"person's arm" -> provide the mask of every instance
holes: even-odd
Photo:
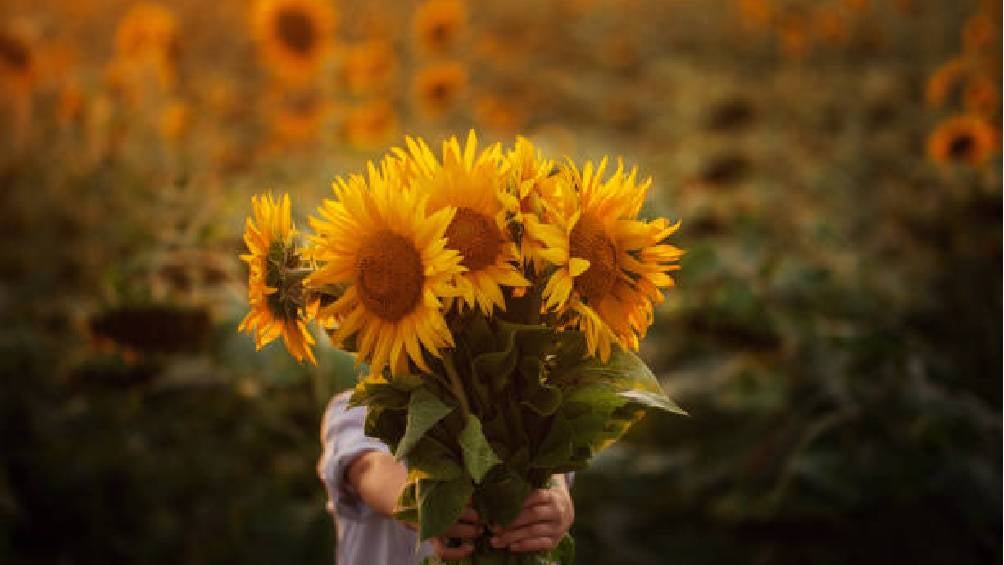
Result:
[[[513,522],[506,527],[496,526],[492,528],[493,535],[490,541],[493,547],[499,548],[506,547],[513,552],[549,551],[557,546],[574,521],[574,506],[565,475],[553,475],[554,485],[548,489],[540,489],[533,492],[526,499],[522,510]]]
[[[373,510],[388,517],[393,517],[398,499],[406,484],[407,469],[389,453],[380,451],[369,451],[360,455],[351,463],[346,471],[346,478],[361,500]],[[473,552],[473,544],[470,540],[476,539],[484,530],[476,511],[468,506],[458,521],[439,537],[432,540],[432,544],[438,556],[445,560],[455,560],[464,558]],[[446,540],[453,538],[461,540],[460,547],[450,547]],[[404,522],[408,527],[415,528],[415,524]]]
[[[399,497],[405,486],[407,474],[406,468],[389,453],[376,451],[368,451],[357,457],[350,465],[346,471],[346,478],[361,500],[373,510],[388,517],[392,517]]]

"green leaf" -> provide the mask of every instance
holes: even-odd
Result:
[[[469,477],[463,476],[448,481],[420,480],[417,485],[417,498],[419,507],[420,527],[420,539],[424,540],[441,535],[448,528],[459,519],[474,490],[474,486]]]
[[[541,371],[541,364],[539,359],[524,357],[520,364],[520,371],[524,376],[525,385],[522,404],[541,416],[549,416],[557,410],[561,403],[562,395],[560,390],[555,386],[542,382],[540,377]]]
[[[562,565],[570,565],[574,562],[575,552],[575,545],[574,540],[570,534],[566,533],[562,538],[556,548],[550,552],[549,557],[552,561]]]
[[[434,425],[455,409],[444,403],[434,394],[425,388],[418,388],[412,393],[408,408],[406,430],[397,448],[395,455],[398,459],[402,459]]]
[[[618,393],[635,391],[623,398],[642,406],[660,409],[679,414],[687,414],[683,410],[668,398],[655,376],[646,364],[634,353],[616,348],[612,353],[607,363],[603,363],[597,358],[591,358],[570,367],[558,366],[554,372],[556,383],[573,388],[594,384],[601,384],[609,387]]]
[[[472,315],[460,334],[460,339],[469,347],[470,351],[477,353],[491,351],[495,349],[495,337],[487,320],[484,316],[479,313]]]
[[[523,506],[523,502],[532,490],[531,485],[510,471],[493,475],[492,480],[484,482],[478,489],[477,497],[478,511],[488,523],[509,524],[517,517]]]
[[[500,321],[499,326],[503,336],[512,334],[522,355],[541,357],[546,353],[553,350],[557,342],[557,334],[554,328],[546,325],[538,325],[518,324]]]
[[[480,420],[475,415],[468,415],[466,424],[458,439],[463,452],[464,463],[475,483],[480,483],[489,470],[501,462],[487,441],[483,433]]]
[[[425,435],[417,444],[406,457],[408,468],[427,474],[430,479],[441,480],[451,480],[463,475],[463,469],[453,453],[442,443],[429,435]]]
[[[494,392],[499,392],[507,386],[512,374],[516,367],[517,359],[514,336],[510,334],[504,350],[485,353],[475,356],[471,364],[476,374],[475,377],[489,383]]]
[[[368,408],[364,424],[364,431],[367,436],[379,439],[385,443],[391,450],[395,450],[405,431],[406,413],[402,410],[383,409],[377,405]]]
[[[572,443],[575,433],[568,421],[559,415],[553,419],[549,430],[532,461],[531,466],[535,468],[553,468],[568,464],[572,454]]]
[[[620,391],[619,395],[637,404],[648,407],[660,409],[665,411],[682,415],[687,415],[687,413],[665,394],[660,394],[639,390]]]

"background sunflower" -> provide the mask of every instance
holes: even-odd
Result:
[[[263,63],[272,73],[281,79],[297,83],[308,82],[317,78],[327,62],[333,48],[336,13],[331,3],[318,0],[255,0],[252,17],[254,33]]]

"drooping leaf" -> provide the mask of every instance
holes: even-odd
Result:
[[[687,415],[687,413],[665,394],[660,394],[642,390],[629,390],[618,393],[623,397],[634,403],[644,406],[663,410],[667,412],[683,415]]]
[[[487,441],[483,433],[480,420],[475,415],[468,415],[466,424],[458,439],[463,452],[464,465],[476,484],[480,483],[489,470],[501,462]]]
[[[428,478],[438,480],[451,480],[463,475],[463,468],[455,456],[444,444],[427,434],[419,440],[415,448],[410,451],[406,458],[409,469],[422,472]]]
[[[617,349],[611,355],[608,362],[604,363],[598,358],[591,358],[571,366],[557,366],[551,375],[559,387],[573,389],[591,385],[598,385],[608,387],[617,393],[629,393],[621,396],[627,402],[632,402],[645,407],[660,409],[679,414],[686,414],[683,410],[668,398],[655,376],[646,364],[633,352]]]
[[[465,506],[470,499],[475,487],[469,477],[464,475],[447,481],[425,480],[419,480],[416,490],[419,510],[420,524],[420,539],[428,539],[440,535],[448,528],[459,519]]]
[[[434,394],[425,388],[418,388],[412,393],[408,408],[406,430],[396,450],[395,455],[399,460],[406,456],[409,452],[426,433],[431,428],[446,415],[453,411],[454,407],[447,405]]]

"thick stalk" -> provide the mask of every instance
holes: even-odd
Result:
[[[452,355],[448,353],[443,356],[443,363],[454,395],[460,404],[466,422],[467,417],[471,412],[465,389],[453,362]]]

